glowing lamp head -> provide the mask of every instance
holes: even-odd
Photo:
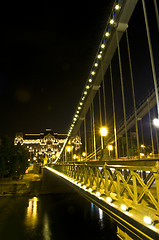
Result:
[[[66,147],[67,152],[70,152],[71,151],[71,147],[69,146]]]
[[[121,210],[124,211],[128,210],[127,209],[127,206],[124,204],[121,205]]]
[[[159,128],[159,119],[155,118],[153,121],[153,123],[155,127]]]
[[[107,128],[106,127],[102,127],[101,129],[100,127],[100,132],[101,136],[106,136],[108,132]]]
[[[114,23],[114,19],[111,19],[110,22],[111,25],[115,24]]]
[[[113,150],[113,146],[112,145],[108,145],[108,150],[111,151]]]
[[[149,225],[151,225],[152,221],[152,219],[150,217],[146,216],[144,218],[144,222]]]

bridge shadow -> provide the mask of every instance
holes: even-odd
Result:
[[[41,186],[40,194],[54,194],[71,193],[75,193],[75,190],[64,180],[60,178],[51,172],[44,168],[43,170],[43,174]]]

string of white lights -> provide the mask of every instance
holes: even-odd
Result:
[[[119,13],[122,5],[122,1],[120,0],[116,1],[115,1],[109,18],[108,19],[104,33],[101,41],[94,61],[90,72],[88,80],[87,79],[86,84],[80,100],[73,118],[73,120],[69,129],[67,137],[69,138],[72,132],[76,122],[82,109],[82,107],[87,96],[93,85],[93,83],[94,77],[97,71],[99,66],[102,59],[102,56],[107,43],[109,40],[111,33],[111,32],[113,28],[116,24],[116,20]]]

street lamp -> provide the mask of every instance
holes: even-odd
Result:
[[[113,146],[112,145],[108,145],[108,147],[107,147],[109,151],[109,157],[110,155],[110,151],[113,151]]]
[[[102,127],[100,128],[101,142],[101,147],[103,150],[103,137],[106,137],[108,133],[108,131],[106,127]]]
[[[154,120],[153,118],[153,123],[156,128],[159,128],[159,119],[155,118]]]

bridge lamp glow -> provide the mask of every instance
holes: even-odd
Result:
[[[98,59],[101,59],[102,55],[101,57],[101,54],[98,54],[97,58],[98,56]]]
[[[79,103],[82,107],[83,103],[82,102]]]
[[[112,202],[112,198],[111,197],[107,197],[106,200],[107,203],[111,203]]]
[[[67,152],[70,152],[71,150],[71,146],[67,146],[66,149]]]
[[[105,44],[101,44],[101,47],[102,49],[105,48]]]
[[[110,35],[109,31],[108,33],[107,31],[105,34],[106,37],[109,37]]]
[[[113,25],[114,23],[114,19],[110,19],[110,24]]]
[[[126,211],[127,210],[127,206],[124,204],[122,204],[120,208],[121,208],[122,211]]]
[[[91,87],[88,85],[87,84],[86,89],[89,89]]]
[[[87,95],[87,91],[84,91],[84,94]]]
[[[108,147],[107,147],[109,151],[113,151],[113,146],[112,145],[108,145]]]
[[[91,77],[89,80],[90,84],[92,81]]]
[[[94,66],[97,67],[98,65],[98,63],[95,63]]]
[[[153,125],[158,128],[159,128],[159,119],[155,118],[154,120],[153,118]]]
[[[146,216],[145,215],[144,219],[143,219],[146,224],[151,225],[152,223],[152,219],[150,217]]]
[[[92,71],[91,74],[94,75],[95,75],[95,71]]]
[[[120,9],[120,5],[118,4],[115,5],[115,10],[119,10]]]
[[[79,105],[78,109],[80,110],[81,108]]]
[[[108,136],[107,135],[108,131],[106,127],[102,127],[101,129],[100,127],[100,133],[102,137]]]
[[[100,195],[100,192],[97,191],[96,194],[97,197],[100,197],[101,193]]]

